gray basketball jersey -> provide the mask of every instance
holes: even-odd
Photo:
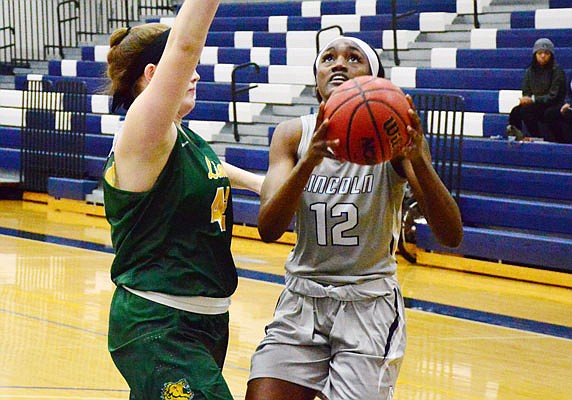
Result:
[[[286,262],[286,271],[295,277],[306,278],[328,285],[354,284],[389,276],[395,273],[397,264],[395,256],[401,223],[401,205],[403,198],[405,180],[398,175],[389,161],[374,166],[364,166],[325,158],[314,170],[306,185],[297,210],[295,230],[298,236],[297,242]],[[298,151],[299,160],[307,150],[314,131],[317,115],[313,114],[301,117],[303,128]]]

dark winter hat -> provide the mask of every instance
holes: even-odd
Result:
[[[550,39],[546,38],[539,38],[535,43],[533,49],[533,54],[537,54],[535,53],[542,50],[550,52],[554,57],[554,45],[552,41]]]

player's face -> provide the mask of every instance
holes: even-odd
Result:
[[[196,102],[196,94],[197,84],[201,76],[195,71],[189,83],[188,89],[182,101],[180,106],[178,115],[182,118],[194,109]]]
[[[345,39],[340,39],[339,41],[335,41],[321,56],[318,62],[316,78],[317,82],[317,89],[324,101],[327,101],[333,90],[348,80],[358,76],[371,74],[371,70],[368,58],[352,41]]]
[[[549,63],[552,56],[552,53],[548,51],[542,50],[540,50],[535,53],[536,60],[540,66],[544,66],[548,64]]]

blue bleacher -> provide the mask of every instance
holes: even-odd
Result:
[[[465,101],[465,111],[472,112],[478,112],[499,113],[499,90],[479,90],[443,89],[411,88],[403,88],[403,92],[412,96],[421,94],[430,95],[450,94],[451,95],[461,95]]]
[[[465,138],[463,145],[463,160],[468,163],[531,168],[536,168],[544,170],[560,170],[572,172],[572,146],[561,144],[549,143],[551,144],[520,142],[511,142],[504,140],[486,140],[471,138]]]
[[[525,68],[519,68],[512,69],[504,68],[489,68],[485,69],[465,68],[448,69],[428,68],[418,68],[416,71],[416,88],[450,89],[491,90],[507,89],[520,90],[522,86],[522,80],[524,76]]]
[[[539,198],[562,201],[572,201],[572,174],[569,172],[552,171],[537,169],[531,169],[515,168],[484,165],[464,164],[462,170],[462,182],[461,187],[462,191],[474,192],[533,199]],[[541,146],[550,146],[550,144],[537,144]]]
[[[3,126],[0,126],[0,148],[4,148],[19,149],[20,147],[20,128],[16,128]]]
[[[275,32],[252,32],[252,47],[272,47],[287,48],[287,33]],[[210,32],[207,37],[206,42],[206,46],[227,47],[235,43],[235,32]],[[358,32],[346,32],[347,35],[363,38],[369,42],[374,48],[382,48],[382,34],[378,31],[360,31]],[[305,47],[313,47],[314,43],[313,42]]]
[[[303,3],[298,1],[282,2],[241,3],[222,3],[217,12],[216,17],[233,17],[246,15],[267,16],[302,16]],[[397,4],[397,12],[401,13],[413,10],[420,12],[433,12],[437,11],[446,12],[456,12],[456,0],[400,0]],[[319,3],[319,8],[320,15],[357,14],[356,0],[343,0],[341,1],[323,1]],[[376,14],[386,14],[391,13],[391,2],[379,0],[376,3]]]
[[[77,72],[76,77],[93,77],[106,78],[106,73],[107,67],[106,63],[99,62],[99,63],[92,62],[86,61],[77,61],[76,66]],[[48,75],[58,76],[62,76],[62,61],[57,60],[53,60],[48,62]]]
[[[248,4],[246,3],[224,3],[220,4],[215,18],[224,17],[247,16],[253,15],[258,16],[264,16],[281,15],[286,16],[290,15],[295,16],[300,16],[302,12],[302,6],[301,2],[275,2],[270,8],[269,3]]]
[[[500,48],[498,49],[458,49],[456,55],[456,64],[457,68],[489,68],[493,65],[495,69],[502,68],[514,69],[516,67],[527,67],[532,61],[532,52],[530,48]],[[567,48],[555,48],[557,62],[566,69],[572,67],[572,47]]]
[[[228,17],[218,18],[214,20],[211,26],[210,32],[219,32],[226,33],[238,31],[269,32],[269,17],[254,16],[247,18],[234,16],[236,17]],[[288,31],[319,31],[323,26],[323,17],[315,17],[288,16],[286,22],[286,27]],[[359,18],[361,31],[386,30],[392,29],[392,14],[378,14],[369,16],[356,16]],[[419,30],[419,13],[414,13],[398,19],[398,29],[411,30]]]
[[[549,38],[554,43],[555,47],[572,47],[572,29],[546,29],[524,28],[522,29],[514,29],[498,30],[496,37],[497,48],[507,48],[522,47],[532,49],[534,44],[537,39],[542,37]]]
[[[459,248],[453,249],[445,248],[436,242],[427,225],[417,225],[417,242],[426,248],[440,252],[459,254],[468,257],[476,257],[481,259],[498,260],[509,263],[572,273],[570,265],[570,254],[572,254],[572,239],[546,235],[536,235],[524,232],[481,228],[464,226],[464,241]]]
[[[484,196],[476,194],[468,194],[460,196],[460,206],[463,217],[463,223],[468,226],[501,226],[515,229],[528,230],[532,227],[537,227],[544,232],[569,235],[572,233],[572,205],[566,204],[557,204],[552,202],[527,200]],[[542,221],[542,227],[539,226],[539,221]]]
[[[236,147],[229,147],[225,149],[225,160],[238,167],[246,169],[252,169],[262,171],[267,171],[268,167],[268,149],[260,149]]]
[[[0,169],[4,169],[14,171],[20,171],[20,149],[14,149],[10,148],[0,147]]]
[[[549,8],[571,8],[572,6],[572,0],[549,0]]]
[[[44,77],[44,79],[48,80],[55,84],[58,82],[73,79],[79,79],[86,84],[86,88],[88,93],[93,94],[102,94],[106,92],[107,88],[108,82],[107,78],[99,77],[83,77],[79,78],[64,76],[49,75]],[[15,88],[18,90],[25,90],[27,80],[28,80],[27,76],[23,75],[15,75]]]

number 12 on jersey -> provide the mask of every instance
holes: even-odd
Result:
[[[359,243],[358,236],[351,236],[346,233],[358,225],[358,209],[353,203],[339,203],[332,206],[328,215],[327,203],[315,203],[310,206],[315,215],[317,241],[319,245],[324,246],[328,245],[328,236],[331,236],[331,245],[338,246],[357,246]],[[335,223],[330,228],[327,223],[328,217],[335,218],[346,217]],[[327,235],[329,230],[331,230],[331,235]]]

